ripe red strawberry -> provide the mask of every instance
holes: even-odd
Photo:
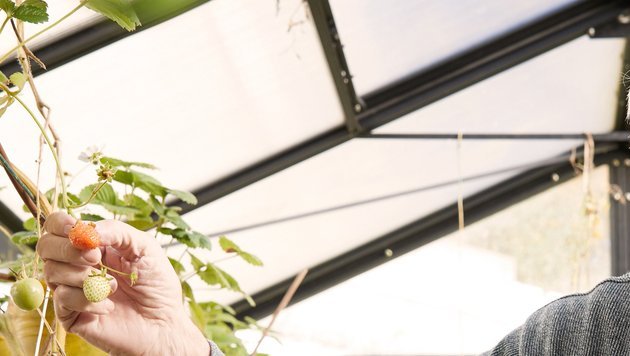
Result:
[[[68,236],[73,246],[79,249],[86,250],[94,249],[99,246],[100,242],[100,237],[98,233],[95,228],[96,227],[93,222],[85,223],[80,220],[72,227],[68,235]]]
[[[93,303],[97,303],[107,298],[111,292],[111,287],[104,269],[103,271],[94,273],[86,278],[83,283],[83,291],[85,296],[87,300]]]

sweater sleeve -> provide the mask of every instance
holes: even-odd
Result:
[[[620,277],[616,277],[603,281],[588,293],[571,295],[559,299],[543,307],[530,316],[523,325],[511,332],[492,349],[484,354],[493,356],[506,355],[624,355],[630,354],[630,273]]]

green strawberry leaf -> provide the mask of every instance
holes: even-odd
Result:
[[[237,253],[242,259],[251,264],[255,266],[262,266],[263,262],[256,256],[244,251],[237,245],[235,243],[224,236],[220,236],[219,243],[222,249],[227,253]]]
[[[156,223],[150,217],[147,219],[138,219],[130,220],[126,221],[127,224],[132,226],[138,230],[147,231],[155,227]]]
[[[118,201],[117,196],[113,188],[109,183],[105,183],[100,189],[94,196],[91,203],[96,204],[103,204],[116,205]],[[84,202],[88,200],[92,195],[99,184],[93,184],[83,188],[79,194],[79,199]]]
[[[106,17],[115,22],[120,26],[128,31],[133,31],[141,24],[133,7],[131,1],[125,0],[88,0],[86,3],[86,7],[101,14]]]
[[[15,8],[15,4],[13,1],[9,0],[0,0],[0,9],[6,12],[7,14],[7,16],[11,16]]]
[[[0,71],[0,82],[4,84],[6,84],[9,80],[9,79],[4,73]],[[2,0],[0,0],[1,3]]]
[[[11,237],[12,242],[19,245],[32,245],[37,243],[38,238],[37,234],[31,231],[23,231],[13,234]]]
[[[34,218],[29,218],[23,222],[23,227],[25,230],[34,232],[37,230],[37,226],[36,222]]]
[[[191,193],[189,192],[178,190],[167,189],[168,194],[170,194],[176,197],[190,205],[197,205],[198,201],[196,197]]]
[[[26,0],[13,10],[12,17],[27,22],[36,24],[41,23],[48,21],[49,17],[47,11],[48,6],[46,2],[41,0]]]
[[[129,168],[134,166],[149,169],[157,169],[157,167],[151,164],[142,162],[126,161],[111,157],[101,157],[100,162],[104,164],[108,164],[112,167],[120,167]]]
[[[20,92],[23,89],[27,80],[26,76],[21,72],[16,72],[12,74],[11,74],[9,78],[12,83],[19,88]]]
[[[185,271],[185,267],[177,260],[170,257],[168,257],[169,261],[171,264],[173,268],[178,275]]]
[[[86,221],[100,221],[105,219],[102,216],[95,214],[81,213],[81,220]]]

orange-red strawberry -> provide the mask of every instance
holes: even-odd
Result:
[[[74,247],[84,250],[88,250],[93,249],[99,246],[100,242],[100,237],[98,233],[95,228],[96,227],[93,222],[85,223],[79,220],[70,230],[68,236],[70,240]]]

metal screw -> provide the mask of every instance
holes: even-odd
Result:
[[[626,201],[630,201],[630,192],[628,192],[626,193],[625,194]]]
[[[385,257],[389,258],[393,256],[393,251],[390,249],[385,249],[384,252]]]
[[[361,112],[362,108],[360,104],[355,104],[354,107],[355,112]]]
[[[620,162],[618,159],[614,159],[612,163],[613,163],[613,166],[618,167],[619,167],[621,163]]]
[[[622,197],[622,194],[619,192],[615,192],[613,195],[613,199],[616,201],[620,201]]]
[[[588,35],[592,37],[595,36],[596,31],[594,27],[592,27],[588,29]]]
[[[341,75],[342,77],[346,77],[347,73],[345,70],[341,70]]]
[[[555,173],[553,173],[551,177],[554,182],[558,182],[560,179],[560,178],[559,174]]]
[[[344,84],[348,84],[349,83],[349,79],[348,78],[344,78],[343,80]]]
[[[630,159],[626,158],[625,160],[624,158],[624,164],[626,167],[630,167]]]
[[[626,12],[619,14],[617,18],[618,22],[622,24],[629,24],[630,22],[630,14],[629,14]]]

